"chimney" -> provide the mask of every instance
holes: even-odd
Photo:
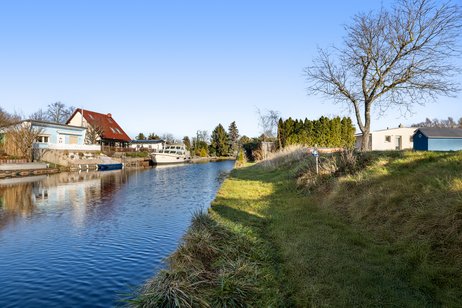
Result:
[[[112,118],[112,114],[110,112],[109,114],[108,112],[107,117]]]

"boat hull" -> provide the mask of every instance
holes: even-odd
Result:
[[[111,170],[117,170],[122,169],[123,166],[122,163],[115,163],[113,164],[98,164],[98,170],[102,171]]]
[[[157,154],[152,154],[151,158],[154,164],[158,165],[165,164],[175,164],[188,163],[190,162],[190,158],[182,155],[176,155],[159,153]]]

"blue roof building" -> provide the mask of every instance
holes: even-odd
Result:
[[[414,150],[425,151],[455,151],[462,150],[462,129],[458,128],[432,128],[419,128],[413,136],[413,140]]]

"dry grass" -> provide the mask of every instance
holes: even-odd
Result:
[[[297,145],[292,145],[273,153],[269,153],[267,158],[259,162],[258,165],[264,168],[271,170],[296,163],[298,163],[308,159],[311,156],[308,152],[308,148],[303,146]]]
[[[314,175],[314,160],[304,147],[294,147],[255,165],[234,170],[221,188],[208,215],[195,215],[191,228],[176,252],[168,259],[168,267],[152,280],[134,304],[143,307],[250,307],[297,307],[318,306],[351,307],[388,306],[407,307],[462,306],[462,153],[423,153],[401,152],[371,153],[356,155],[348,152],[321,156],[321,176]]]
[[[258,255],[259,244],[254,242],[249,242],[244,234],[226,229],[224,225],[220,224],[209,215],[205,213],[196,213],[193,218],[191,226],[177,249],[167,260],[167,268],[161,271],[141,289],[136,299],[131,301],[132,305],[138,307],[245,307],[262,302],[262,296],[265,292],[262,286],[261,268],[262,260]]]

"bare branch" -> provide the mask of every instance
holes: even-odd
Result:
[[[424,104],[442,95],[451,96],[461,89],[454,78],[462,70],[454,63],[453,58],[461,55],[459,41],[462,25],[462,17],[460,7],[449,2],[441,4],[433,0],[398,0],[391,10],[382,9],[376,12],[357,14],[350,25],[345,27],[346,35],[343,48],[333,48],[329,51],[324,49],[319,49],[318,58],[314,59],[313,64],[305,69],[309,93],[321,94],[332,99],[336,102],[346,102],[354,107],[358,125],[364,136],[370,134],[370,114],[374,105],[383,113],[390,107],[396,107],[411,111],[414,104]],[[364,137],[363,142],[368,142],[368,138]]]

